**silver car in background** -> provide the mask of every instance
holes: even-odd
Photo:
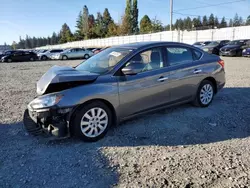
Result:
[[[61,60],[74,59],[87,59],[94,55],[94,53],[92,51],[84,49],[85,48],[70,48],[72,49],[67,49],[60,53],[55,54],[50,58],[55,59]]]
[[[95,141],[103,137],[111,126],[132,117],[171,106],[190,102],[199,107],[207,107],[212,103],[214,96],[225,86],[225,80],[224,61],[218,56],[206,53],[202,50],[187,44],[168,42],[143,42],[139,43],[127,44],[109,48],[97,54],[74,68],[70,67],[54,66],[45,73],[37,83],[37,97],[29,103],[28,108],[24,114],[24,124],[28,132],[35,135],[45,132],[58,137],[76,136],[86,141]]]
[[[50,50],[42,51],[41,53],[37,53],[38,59],[41,60],[45,60],[52,59],[53,54],[55,54],[59,53],[63,51],[62,49],[54,49]]]

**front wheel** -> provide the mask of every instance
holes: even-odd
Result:
[[[214,90],[215,92],[215,87],[213,83],[208,80],[203,80],[205,81],[202,81],[198,89],[195,100],[193,102],[194,105],[197,106],[202,107],[206,107],[210,105],[213,99],[215,93]]]
[[[65,54],[63,57],[62,55],[62,60],[67,60],[68,58]]]
[[[12,62],[12,59],[8,58],[10,59],[7,59],[7,62],[10,63]]]
[[[112,115],[111,111],[103,102],[99,101],[96,101],[85,105],[80,109],[82,110],[77,111],[71,128],[71,133],[81,139],[85,141],[87,141],[91,142],[96,141],[104,137],[112,123]]]
[[[30,61],[34,61],[34,58],[32,57],[31,56]]]

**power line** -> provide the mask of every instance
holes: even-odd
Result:
[[[224,5],[229,3],[233,3],[245,1],[247,0],[237,0],[235,1],[230,1],[221,3],[208,5],[204,6],[197,7],[182,9],[176,10],[176,11],[191,10],[195,9],[204,8],[215,6]]]

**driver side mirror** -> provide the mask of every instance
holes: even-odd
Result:
[[[122,71],[124,74],[125,75],[135,75],[141,72],[142,72],[142,71],[145,66],[145,64],[140,62],[141,63],[137,62],[133,62],[129,63],[129,65],[123,68]]]

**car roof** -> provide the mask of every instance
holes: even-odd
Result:
[[[155,41],[151,41],[149,42],[140,42],[125,44],[114,46],[115,47],[127,48],[134,49],[138,49],[138,48],[150,46],[155,45],[167,45],[172,44],[172,45],[174,44],[179,45],[179,44],[183,45],[187,45],[187,44],[176,42],[169,42]]]

